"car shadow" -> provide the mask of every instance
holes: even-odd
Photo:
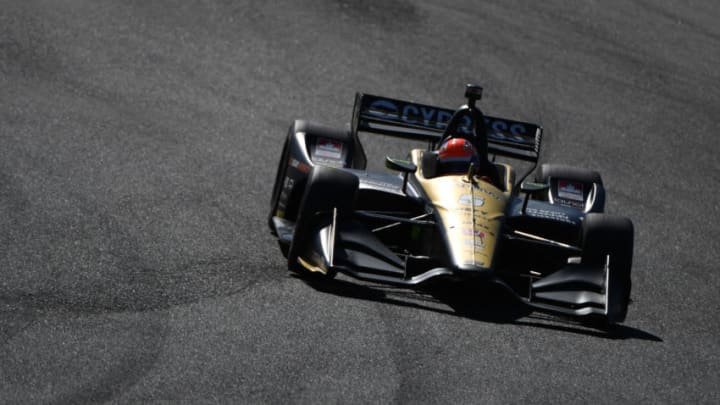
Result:
[[[659,336],[625,325],[614,325],[607,327],[598,319],[578,319],[547,312],[542,312],[523,303],[503,288],[493,284],[479,283],[436,282],[417,289],[412,289],[360,282],[340,278],[328,279],[302,276],[294,274],[292,276],[299,279],[317,291],[348,298],[370,301],[397,306],[407,307],[471,319],[477,321],[539,328],[615,340],[635,339],[658,342],[663,341]]]

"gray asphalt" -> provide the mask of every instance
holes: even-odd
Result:
[[[0,1],[0,403],[331,403],[720,403],[719,253],[720,89],[720,7],[713,1],[464,1],[406,0],[330,1],[4,1]],[[576,322],[525,310],[501,298],[465,293],[461,300],[355,282],[341,277],[336,283],[314,284],[290,275],[265,223],[273,178],[287,126],[298,117],[340,127],[349,122],[355,90],[450,107],[460,105],[466,82],[480,82],[486,89],[482,107],[486,113],[540,123],[547,129],[542,160],[599,169],[608,189],[607,211],[632,217],[636,227],[633,303],[626,323],[612,335]],[[363,138],[373,168],[388,154],[404,157],[407,145],[376,137]]]

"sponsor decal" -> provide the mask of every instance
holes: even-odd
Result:
[[[343,143],[337,140],[320,137],[318,137],[316,141],[315,155],[318,156],[334,159],[341,159],[343,151]]]
[[[421,125],[438,129],[444,129],[452,117],[452,113],[445,110],[432,107],[383,99],[375,99],[367,108],[367,114],[373,116],[383,119],[398,121],[412,125]],[[470,133],[471,123],[469,115],[462,126],[463,132]]]
[[[576,201],[584,201],[583,184],[581,183],[565,181],[566,180],[559,180],[558,185],[558,197]]]
[[[452,117],[454,111],[430,106],[414,104],[398,100],[393,100],[378,98],[374,98],[365,109],[365,114],[382,119],[400,122],[411,125],[419,125],[440,130],[444,130]],[[528,129],[527,124],[487,116],[483,118],[489,139],[493,140],[534,145],[535,141],[534,134]],[[462,124],[458,127],[458,132],[472,136],[473,130],[472,118],[468,115],[464,115]]]
[[[470,194],[462,194],[458,200],[458,204],[463,205],[470,205],[474,203],[474,207],[479,207],[483,206],[485,201],[482,197],[474,196],[474,197]]]
[[[485,249],[485,244],[483,239],[475,238],[477,239],[467,239],[463,241],[464,245],[467,246],[473,246],[478,249]]]
[[[480,248],[485,248],[485,238],[486,234],[480,230],[474,230],[466,227],[463,231],[463,235],[468,236],[473,236],[473,239],[466,239],[465,243],[471,246],[474,239],[475,242],[475,247]]]
[[[484,223],[484,218],[477,216],[477,220],[476,221],[466,220],[460,222],[461,225],[466,226],[474,226],[476,230],[477,228],[481,228],[488,234],[489,234],[494,237],[496,236],[495,232],[493,232],[491,227]]]
[[[288,162],[290,166],[298,170],[303,173],[308,174],[311,170],[310,166],[306,165],[306,164],[301,162],[296,159],[291,157]]]
[[[284,219],[285,213],[286,208],[287,210],[287,205],[291,190],[294,186],[295,181],[289,177],[285,177],[281,191],[278,201],[277,208],[277,216]]]
[[[321,165],[337,168],[343,168],[345,163],[341,160],[328,158],[317,157],[317,156],[313,158],[314,163]]]
[[[532,145],[535,143],[534,134],[530,134],[533,138],[528,138],[526,126],[520,123],[511,123],[501,119],[490,119],[486,117],[485,120],[486,127],[489,140],[507,141]]]
[[[462,233],[466,236],[475,236],[480,238],[484,240],[485,236],[485,234],[483,231],[475,229],[475,230],[471,228],[463,228]]]
[[[584,202],[572,201],[571,200],[558,198],[557,200],[556,198],[556,202],[562,205],[577,209],[582,210],[585,208]]]
[[[383,191],[393,192],[396,193],[400,191],[398,187],[391,183],[375,179],[361,178],[360,185],[364,188],[370,188],[377,189]]]
[[[494,199],[499,201],[501,198],[499,195],[492,191],[481,187],[476,187],[475,189],[480,191],[488,195]]]
[[[491,227],[487,225],[486,224],[493,221],[497,221],[497,219],[488,219],[487,217],[477,216],[476,215],[474,227],[477,228],[481,228],[489,232],[493,229]]]
[[[483,245],[484,246],[485,237],[485,233],[481,231],[475,231],[475,234],[476,238],[479,238]]]
[[[531,216],[559,221],[571,224],[575,224],[575,222],[566,214],[562,212],[528,207],[526,210],[526,213]]]

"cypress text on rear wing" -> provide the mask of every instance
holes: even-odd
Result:
[[[352,131],[355,136],[360,132],[369,132],[398,137],[433,142],[439,141],[455,110],[372,95],[357,93],[353,112]],[[490,153],[529,161],[534,163],[538,161],[543,130],[541,126],[535,124],[490,116],[485,116],[485,126],[488,139],[488,149]],[[473,127],[470,116],[464,116],[465,121],[457,130],[471,135]]]

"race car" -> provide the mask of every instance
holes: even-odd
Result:
[[[466,104],[455,110],[367,94],[357,93],[350,128],[342,131],[298,119],[290,127],[282,151],[271,198],[268,225],[288,263],[289,270],[310,276],[333,277],[339,272],[360,280],[414,287],[439,279],[496,283],[533,308],[574,316],[600,318],[607,326],[625,321],[630,297],[634,231],[631,219],[604,213],[605,191],[599,172],[554,164],[538,164],[543,131],[540,125],[484,115],[477,105],[482,96],[482,86],[466,85]],[[385,165],[391,172],[367,172],[367,160],[358,133],[375,134],[427,142],[427,148],[411,150],[405,159],[385,157]],[[529,167],[518,177],[512,162]],[[526,180],[535,171],[534,181]]]

